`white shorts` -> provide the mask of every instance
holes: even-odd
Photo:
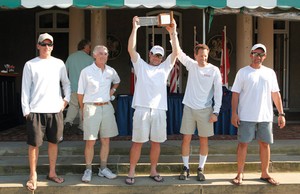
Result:
[[[149,139],[154,142],[158,142],[160,143],[164,142],[167,138],[166,121],[166,111],[164,110],[155,109],[140,107],[136,107],[133,118],[133,131],[132,140],[133,142],[142,143],[149,141]]]
[[[100,132],[100,138],[106,138],[113,137],[118,135],[118,130],[114,114],[114,109],[111,103],[107,104],[108,105],[99,106],[85,103],[84,106],[84,110],[83,112],[84,118],[83,122],[84,140],[94,140],[98,139],[98,135]]]
[[[195,133],[196,127],[198,130],[198,136],[203,137],[209,137],[214,135],[214,132],[213,123],[210,123],[209,120],[213,110],[212,109],[211,107],[203,109],[196,110],[189,107],[185,105],[184,108],[183,112],[182,123],[180,131],[181,134],[189,134],[191,135]]]

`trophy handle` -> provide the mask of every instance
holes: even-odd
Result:
[[[172,22],[173,22],[174,18],[173,17],[173,10],[172,12],[171,10],[170,15],[171,21],[170,19],[171,22],[169,26],[172,27],[174,26]]]
[[[158,15],[158,26],[162,27],[163,26],[168,26],[173,27],[173,24],[172,23],[174,19],[173,16],[173,12],[172,10],[169,14],[167,13],[162,13]],[[164,23],[165,21],[164,22],[162,18],[166,17],[166,16],[170,18],[168,22],[166,23]]]

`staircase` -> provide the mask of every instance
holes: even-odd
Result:
[[[135,184],[131,186],[125,184],[124,180],[127,175],[129,168],[129,153],[131,141],[111,141],[111,145],[109,161],[109,168],[118,175],[118,179],[110,180],[97,176],[99,163],[99,154],[100,146],[98,142],[95,147],[95,153],[93,169],[94,174],[91,183],[81,183],[81,178],[82,174],[85,169],[84,158],[84,149],[85,145],[83,141],[68,141],[62,142],[59,146],[59,156],[57,162],[57,174],[63,176],[66,181],[62,184],[56,184],[46,180],[48,168],[47,142],[40,149],[40,155],[38,163],[38,188],[35,193],[55,194],[92,193],[136,193],[151,194],[158,193],[175,194],[179,193],[206,194],[233,193],[275,193],[294,194],[299,193],[300,187],[300,140],[276,140],[271,147],[271,158],[270,171],[272,176],[282,184],[278,186],[272,186],[259,180],[260,176],[260,165],[258,151],[258,145],[256,140],[249,145],[243,185],[239,186],[235,186],[230,182],[236,175],[237,168],[236,163],[236,140],[209,140],[209,154],[205,168],[206,181],[200,182],[196,180],[196,170],[198,166],[198,156],[199,144],[198,140],[193,140],[191,144],[191,179],[187,181],[182,181],[178,180],[178,176],[182,168],[181,151],[181,140],[169,140],[162,144],[160,162],[158,166],[158,170],[165,179],[164,183],[156,183],[152,179],[148,178],[150,169],[149,158],[150,143],[144,144],[140,161],[136,169],[136,175]],[[22,193],[30,193],[25,186],[29,173],[29,169],[27,153],[27,143],[23,142],[0,142],[0,194],[12,193],[17,194]]]

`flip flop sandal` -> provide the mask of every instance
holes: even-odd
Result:
[[[133,185],[135,182],[135,178],[133,177],[128,177],[125,179],[125,183],[129,185]]]
[[[37,189],[37,181],[35,181],[31,179],[32,180],[29,180],[27,181],[26,186],[28,190],[33,192],[34,191]]]
[[[157,182],[164,182],[164,178],[159,175],[154,175],[156,176],[149,176],[149,178],[150,178]]]
[[[56,177],[49,177],[49,174],[46,178],[46,179],[56,183],[60,184],[64,182],[64,179],[60,177],[54,176]]]
[[[240,185],[241,185],[243,181],[243,177],[241,178],[240,176],[236,176],[231,182],[235,185],[239,186]]]
[[[261,176],[260,180],[261,180],[272,185],[277,186],[280,184],[280,183],[272,178],[273,177],[263,178]]]

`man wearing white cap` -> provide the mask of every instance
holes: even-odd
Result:
[[[178,52],[179,45],[176,28],[176,23],[174,20],[172,27],[168,26],[166,28],[170,36],[172,48],[172,53],[167,57],[165,61],[162,61],[165,53],[163,48],[157,45],[152,47],[149,53],[149,63],[145,62],[136,51],[137,31],[140,26],[138,23],[139,19],[136,15],[133,19],[133,28],[128,43],[128,49],[137,79],[135,86],[135,90],[133,98],[132,106],[135,110],[133,118],[133,130],[132,141],[133,141],[130,153],[130,168],[128,176],[125,180],[125,183],[131,185],[135,183],[135,168],[140,157],[142,145],[150,139],[151,143],[150,158],[151,163],[150,178],[157,182],[163,182],[164,180],[158,173],[156,169],[160,153],[160,143],[164,142],[167,138],[166,125],[167,95],[167,82],[168,76],[175,63]]]
[[[39,56],[26,62],[23,70],[21,102],[23,114],[26,118],[26,126],[28,135],[27,144],[29,145],[28,154],[30,169],[29,179],[26,185],[30,191],[34,191],[37,187],[37,174],[36,170],[39,153],[39,147],[43,144],[43,139],[45,136],[48,142],[49,166],[49,173],[46,178],[51,181],[58,183],[64,182],[63,178],[57,176],[56,171],[56,163],[58,152],[58,143],[63,140],[63,111],[70,99],[70,92],[71,94],[70,83],[67,74],[66,68],[63,61],[51,56],[51,53],[53,49],[53,37],[45,32],[38,37],[37,48],[39,51]],[[60,84],[62,85],[64,94],[62,97]]]
[[[285,115],[283,111],[282,101],[276,75],[273,69],[268,68],[262,64],[267,55],[267,48],[262,44],[255,44],[250,51],[251,64],[240,69],[237,74],[232,89],[232,116],[231,121],[234,126],[238,128],[238,136],[237,159],[238,170],[237,175],[231,182],[236,185],[241,185],[244,178],[244,169],[248,145],[255,137],[258,141],[260,150],[259,149],[261,164],[261,178],[259,179],[272,185],[279,185],[278,181],[271,177],[268,171],[270,158],[270,146],[273,142],[273,101],[278,111],[278,126],[282,129],[285,125]]]

